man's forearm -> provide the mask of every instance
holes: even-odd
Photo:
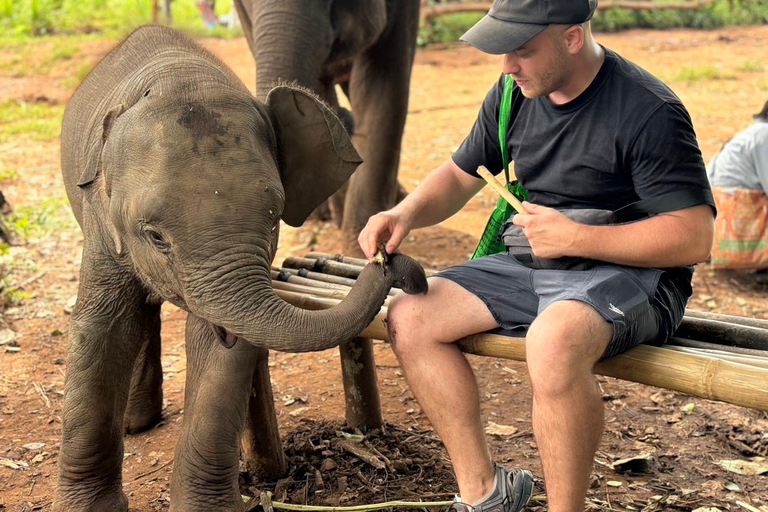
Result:
[[[434,170],[399,204],[392,208],[391,212],[407,219],[409,224],[412,229],[434,225],[440,223],[459,211],[485,184],[483,180],[471,176],[465,173],[450,160]]]
[[[711,209],[707,204],[659,215],[642,221],[621,225],[599,226],[580,225],[571,255],[584,257],[624,265],[643,267],[670,267],[694,264],[705,261],[708,257],[711,250],[714,226]]]

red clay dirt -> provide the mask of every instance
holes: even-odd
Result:
[[[606,430],[594,463],[588,510],[693,510],[700,507],[717,507],[722,510],[768,510],[768,482],[765,477],[730,473],[715,463],[721,460],[768,456],[768,414],[615,379],[599,377],[606,409]],[[380,471],[337,448],[336,433],[343,421],[344,402],[337,350],[301,355],[273,353],[270,362],[281,431],[291,458],[294,479],[279,484],[243,482],[246,493],[268,489],[287,501],[349,505],[396,499],[446,500],[457,490],[442,447],[416,403],[388,346],[377,342],[375,352],[386,431],[369,433],[368,442],[397,465]],[[51,510],[59,449],[69,309],[77,290],[82,237],[74,221],[60,208],[53,211],[67,224],[12,250],[11,280],[29,295],[21,303],[9,305],[0,318],[0,328],[15,331],[16,340],[0,347],[0,511]],[[598,34],[596,39],[667,81],[689,108],[706,161],[735,132],[747,126],[768,97],[768,65],[764,62],[768,39],[768,26],[713,30],[633,31],[613,35]],[[400,180],[409,191],[433,168],[449,156],[469,130],[483,97],[500,72],[500,61],[458,44],[420,49],[414,66],[409,114],[404,139]],[[183,331],[184,313],[167,304],[163,310],[164,422],[153,430],[125,438],[124,487],[133,511],[167,510],[174,446],[183,417],[185,366]],[[531,394],[524,363],[471,356],[481,390],[483,417],[489,428],[503,431],[488,437],[496,461],[530,468],[538,479],[543,477],[530,422]],[[0,167],[17,171],[17,176],[0,183],[7,200],[17,209],[64,196],[59,171],[59,140],[41,143],[18,137],[0,145]],[[485,189],[459,214],[439,226],[412,233],[401,247],[428,268],[441,268],[467,259],[497,197]],[[702,265],[697,269],[690,308],[767,319],[766,288],[745,272],[713,272]],[[15,77],[0,70],[0,98],[65,103],[73,89],[60,83],[86,62],[93,64],[116,43],[86,42],[71,60],[52,68],[47,75]],[[310,223],[297,230],[284,228],[278,260],[313,250],[335,253],[340,245],[334,230],[328,224]],[[244,40],[209,40],[200,42],[224,59],[252,89],[255,81],[254,65]],[[612,462],[642,454],[653,457],[648,473],[635,475],[614,471]],[[547,510],[540,481],[530,510]],[[682,69],[703,71],[704,79],[686,82],[679,79]]]

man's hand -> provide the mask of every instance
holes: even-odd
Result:
[[[378,242],[386,242],[386,252],[390,254],[395,251],[405,237],[410,231],[410,225],[399,215],[389,210],[370,217],[366,225],[360,233],[358,238],[358,242],[367,259],[372,262],[378,248],[377,246]]]
[[[578,240],[580,225],[554,209],[530,203],[526,201],[522,203],[528,215],[515,215],[512,220],[513,224],[522,228],[531,246],[534,256],[551,259],[567,256],[580,256],[574,252]]]

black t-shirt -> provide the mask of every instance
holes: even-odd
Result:
[[[582,94],[567,104],[554,105],[545,97],[527,99],[515,87],[507,143],[510,157],[515,163],[515,173],[522,186],[527,189],[532,203],[560,209],[579,208],[616,209],[637,201],[684,189],[697,198],[699,204],[714,204],[703,161],[688,112],[674,93],[659,80],[641,68],[605,48],[605,60],[594,80]],[[503,170],[498,134],[499,107],[505,79],[503,74],[486,97],[473,128],[452,159],[464,171],[475,176],[477,167],[483,165],[496,175]]]

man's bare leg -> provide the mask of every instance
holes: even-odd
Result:
[[[613,334],[613,326],[602,318],[590,305],[576,301],[555,302],[542,312],[533,323],[527,335],[527,363],[533,390],[533,427],[544,470],[549,512],[583,512],[594,457],[603,431],[604,409],[599,388],[592,372],[593,367],[604,351]]]
[[[468,335],[496,328],[498,324],[480,299],[457,284],[447,279],[432,277],[427,295],[399,295],[390,305],[388,315],[391,342],[413,393],[446,447],[454,468],[462,501],[469,504],[476,503],[492,490],[494,480],[494,469],[488,450],[480,414],[478,388],[470,365],[454,341]]]

